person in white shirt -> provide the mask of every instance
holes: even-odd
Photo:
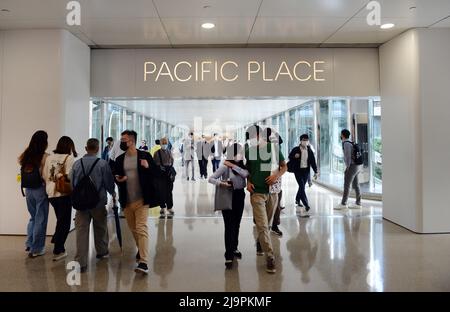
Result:
[[[191,166],[191,173],[192,171],[191,180],[195,182],[194,173],[194,160],[195,154],[194,141],[194,137],[193,132],[189,133],[188,137],[184,139],[183,144],[183,152],[184,158],[185,170],[187,181],[189,181],[189,166]]]
[[[54,245],[53,255],[53,261],[60,260],[68,256],[65,249],[65,243],[70,230],[72,216],[71,189],[64,189],[60,188],[64,185],[71,185],[69,178],[71,174],[73,164],[77,155],[73,140],[67,136],[63,136],[59,140],[53,154],[47,157],[43,171],[43,176],[46,186],[46,190],[50,202],[54,209],[57,221],[55,231],[51,241]]]
[[[289,161],[294,163],[294,173],[299,187],[296,195],[295,202],[297,206],[300,206],[300,202],[302,202],[306,212],[309,212],[310,208],[307,196],[306,197],[305,186],[308,180],[310,173],[311,167],[315,173],[315,179],[318,175],[318,171],[314,154],[311,149],[309,145],[309,136],[306,134],[302,134],[300,137],[300,145],[293,148],[289,155]]]

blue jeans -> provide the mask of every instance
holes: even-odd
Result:
[[[49,203],[46,191],[45,186],[34,189],[26,189],[26,197],[27,207],[30,214],[30,219],[28,223],[27,230],[27,236],[26,247],[29,247],[31,253],[38,253],[44,251],[48,218],[49,208]]]

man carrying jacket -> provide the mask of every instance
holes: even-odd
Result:
[[[136,146],[137,134],[135,131],[125,130],[121,135],[120,147],[125,153],[116,158],[115,165],[115,176],[119,189],[119,198],[121,206],[125,207],[124,212],[128,225],[135,239],[138,250],[136,257],[138,264],[135,270],[138,273],[148,274],[148,260],[149,262],[148,243],[149,238],[148,229],[148,208],[159,205],[154,180],[159,176],[159,169],[155,164],[152,157],[148,152],[137,150]]]
[[[296,180],[299,186],[296,196],[295,203],[298,207],[300,205],[300,201],[302,202],[307,213],[309,212],[310,208],[308,200],[306,195],[305,188],[310,172],[311,166],[315,174],[314,177],[316,179],[318,175],[318,171],[314,154],[311,149],[309,145],[309,136],[306,134],[302,134],[300,137],[300,145],[293,148],[289,155],[289,161],[293,163],[288,164],[292,169],[295,175]]]

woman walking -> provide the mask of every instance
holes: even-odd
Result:
[[[46,152],[48,145],[48,134],[41,130],[34,133],[28,146],[25,150],[19,157],[19,163],[21,166],[21,187],[25,189],[27,208],[30,215],[30,219],[28,223],[27,230],[26,251],[31,259],[45,254],[45,243],[48,215],[48,210],[49,206],[48,199],[45,189],[45,184],[42,175],[43,168],[48,155]]]
[[[64,258],[68,255],[65,250],[65,243],[70,230],[72,211],[71,196],[71,184],[68,178],[70,175],[74,161],[77,156],[74,143],[71,138],[64,136],[58,140],[57,146],[52,155],[48,156],[44,167],[43,174],[46,184],[46,191],[50,202],[54,209],[57,220],[55,231],[52,240],[54,246],[53,255],[53,262]]]
[[[154,160],[157,166],[161,168],[163,173],[161,177],[157,180],[158,185],[158,189],[160,193],[160,217],[165,219],[166,213],[166,207],[167,209],[167,213],[169,218],[173,217],[174,213],[173,208],[173,185],[174,181],[173,168],[174,159],[173,158],[172,153],[168,148],[168,139],[163,137],[160,141],[161,145],[161,149],[157,150],[154,155]]]
[[[227,159],[212,175],[207,182],[214,184],[219,187],[229,188],[233,188],[232,199],[232,210],[222,210],[225,227],[225,265],[227,269],[231,269],[233,264],[234,257],[241,259],[242,255],[238,248],[239,231],[245,202],[245,196],[246,178],[248,177],[249,173],[245,167],[243,159],[244,159],[242,146],[236,143],[228,149],[232,149],[232,157],[227,157]]]

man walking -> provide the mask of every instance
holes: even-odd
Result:
[[[89,176],[96,187],[100,199],[96,207],[92,209],[81,210],[77,210],[75,218],[76,242],[76,255],[75,260],[80,263],[81,272],[85,272],[87,267],[89,248],[90,226],[92,219],[94,234],[94,242],[98,260],[109,256],[108,245],[107,212],[106,208],[107,200],[107,192],[114,197],[114,188],[115,190],[114,179],[109,165],[106,160],[100,159],[96,156],[99,150],[99,141],[94,138],[90,138],[87,142],[85,147],[87,154],[75,162],[72,168],[71,179],[74,189],[82,179],[91,172]]]
[[[348,208],[354,209],[358,209],[362,208],[361,203],[361,195],[359,182],[358,175],[362,169],[362,165],[355,156],[355,144],[349,140],[350,136],[350,131],[344,128],[341,132],[341,138],[343,147],[345,167],[346,167],[344,175],[344,185],[343,196],[340,204],[333,209],[340,210]],[[348,207],[347,204],[348,199],[351,185],[352,185],[355,191],[356,197],[356,203]]]
[[[119,188],[119,198],[121,206],[124,207],[124,213],[129,227],[134,237],[138,251],[136,257],[138,264],[135,270],[138,273],[148,274],[148,267],[149,255],[148,250],[149,246],[148,221],[148,208],[159,205],[154,179],[160,175],[159,169],[155,164],[152,157],[148,152],[137,150],[136,146],[137,134],[135,131],[126,130],[122,132],[120,146],[125,153],[116,159],[116,168],[115,173]]]
[[[266,254],[266,272],[271,273],[276,273],[275,263],[275,259],[270,235],[269,228],[278,200],[278,194],[271,194],[269,191],[269,186],[276,183],[279,178],[286,172],[287,168],[284,158],[278,145],[272,146],[272,144],[268,144],[267,134],[263,135],[259,126],[255,125],[247,129],[248,136],[250,140],[250,144],[245,153],[247,161],[247,165],[250,175],[248,178],[247,190],[251,193],[251,203],[256,226],[256,236],[257,254],[260,255]],[[271,174],[272,164],[272,148],[276,149],[274,153],[277,157],[276,161],[279,166],[279,170]]]

